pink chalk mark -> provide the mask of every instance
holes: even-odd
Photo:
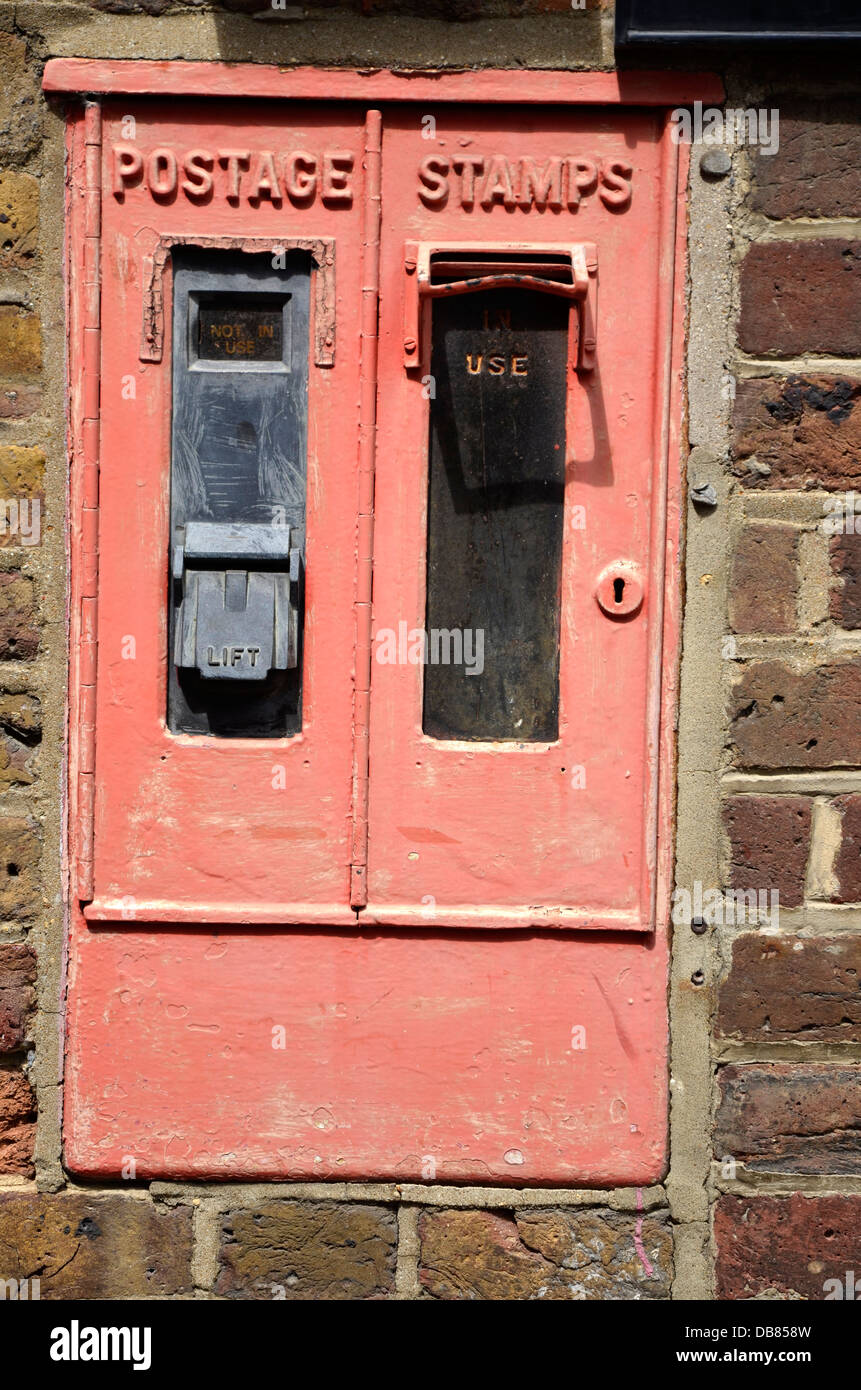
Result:
[[[635,1228],[634,1241],[637,1254],[644,1268],[647,1277],[651,1278],[653,1274],[653,1268],[647,1256],[642,1242],[643,1210],[642,1191],[638,1186],[636,1193],[638,1217]]]

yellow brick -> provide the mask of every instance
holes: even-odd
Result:
[[[39,183],[31,174],[11,170],[0,173],[0,264],[14,266],[24,263],[35,254],[38,233],[39,199]]]
[[[34,375],[41,367],[41,329],[39,316],[16,306],[2,305],[0,309],[0,375],[6,377]]]
[[[3,498],[32,497],[41,494],[43,488],[46,457],[41,448],[10,445],[0,446],[0,494]]]

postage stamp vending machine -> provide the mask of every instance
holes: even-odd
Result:
[[[672,139],[671,109],[710,92],[702,78],[535,72],[527,83],[494,70],[429,77],[210,64],[52,60],[44,83],[67,110],[71,573],[68,810],[69,945],[64,1136],[70,1170],[98,1177],[353,1179],[596,1186],[655,1182],[665,1173],[667,1117],[667,956],[672,857],[672,784],[679,619],[680,438],[687,152]]]

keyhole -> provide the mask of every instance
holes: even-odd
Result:
[[[609,617],[616,620],[626,619],[638,611],[643,601],[643,583],[637,566],[621,560],[608,565],[599,575],[595,591],[595,598],[603,612]]]

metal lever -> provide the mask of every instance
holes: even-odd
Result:
[[[484,244],[471,247],[409,242],[406,247],[405,272],[404,364],[408,369],[420,366],[420,341],[423,302],[435,298],[448,297],[502,287],[540,291],[575,301],[575,311],[571,327],[572,365],[576,371],[588,372],[594,369],[597,343],[597,246],[590,242],[563,245],[493,246]],[[458,258],[469,256],[468,269],[481,269],[484,261],[486,273],[455,279],[432,279],[432,269],[441,274],[442,266],[433,267],[433,257],[447,254],[454,259],[443,268],[456,270]],[[563,262],[564,257],[571,277],[570,284],[539,272],[543,269],[558,271]],[[530,265],[526,270],[524,257],[536,258],[542,255],[557,257],[556,266]],[[499,262],[503,255],[509,262],[509,268]]]
[[[182,586],[177,618],[174,655],[177,668],[194,669],[206,680],[264,681],[272,670],[284,670],[297,666],[301,565],[300,550],[293,544],[291,527],[251,523],[226,524],[194,521],[187,523],[183,542],[174,548],[173,580]]]

